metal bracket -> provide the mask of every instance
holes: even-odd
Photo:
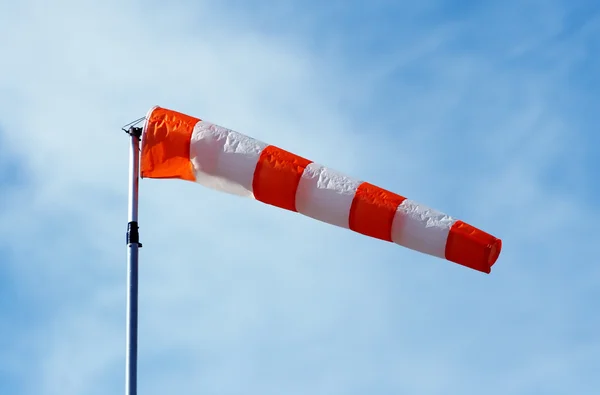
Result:
[[[143,129],[141,128],[143,127],[136,127],[132,126],[127,130],[123,129],[127,134],[133,137],[137,137],[139,139],[141,138]]]
[[[141,138],[142,132],[143,131],[141,127],[136,127],[137,124],[146,119],[146,117],[142,117],[142,118],[137,119],[127,124],[122,127],[122,130],[129,135],[132,136],[138,137],[138,139]]]

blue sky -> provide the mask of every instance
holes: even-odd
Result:
[[[220,194],[190,183],[144,179],[141,185],[140,393],[275,394],[524,394],[593,394],[600,386],[600,322],[596,306],[600,296],[600,266],[596,251],[600,238],[597,170],[600,166],[599,108],[600,98],[600,5],[593,1],[416,2],[390,1],[270,2],[252,1],[57,1],[25,0],[0,4],[0,394],[69,395],[119,393],[124,387],[125,248],[128,142],[120,127],[158,104],[221,124],[414,199],[480,227],[503,239],[504,249],[490,276],[246,199]]]

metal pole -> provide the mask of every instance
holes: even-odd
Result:
[[[126,331],[126,382],[125,395],[137,395],[137,364],[138,320],[138,249],[142,246],[139,242],[138,223],[138,196],[139,174],[139,146],[142,129],[135,127],[131,127],[128,132],[131,140],[129,164],[129,193],[128,216],[127,234],[126,238],[128,252],[127,267],[127,298]]]

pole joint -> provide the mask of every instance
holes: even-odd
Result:
[[[139,229],[137,221],[129,221],[127,227],[126,240],[126,244],[128,245],[133,244],[137,244],[140,249],[142,247],[142,243],[140,243],[139,238]]]

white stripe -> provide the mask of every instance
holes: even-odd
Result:
[[[195,125],[190,142],[190,156],[197,182],[207,187],[228,193],[249,197],[253,197],[252,186],[254,172],[261,153],[267,144],[226,128],[204,121],[200,121]]]
[[[407,199],[401,203],[396,212],[392,226],[392,241],[397,244],[407,247],[411,249],[435,256],[445,259],[445,250],[446,242],[450,228],[456,221],[452,217],[411,200]]]
[[[296,197],[296,208],[298,212],[318,220],[345,228],[349,228],[349,214],[353,199],[357,189],[361,182],[336,171],[315,163],[311,163],[305,168],[298,186]]]

